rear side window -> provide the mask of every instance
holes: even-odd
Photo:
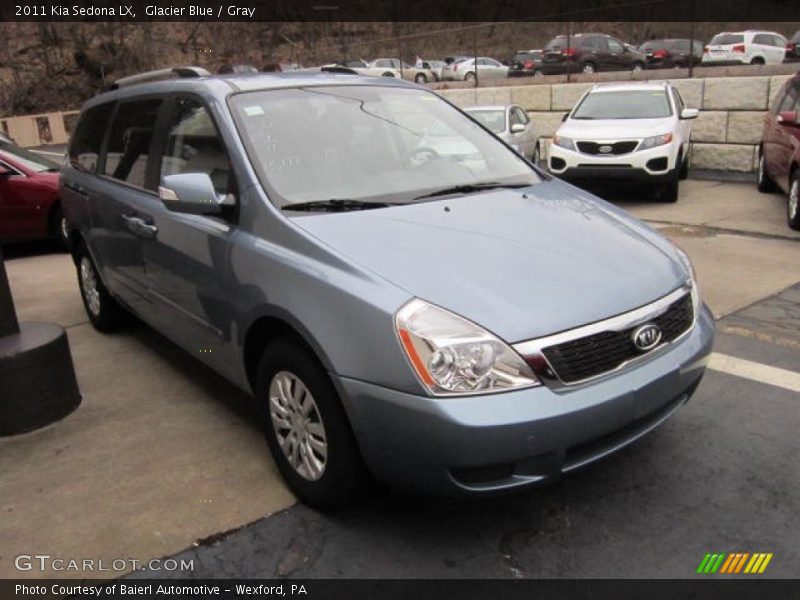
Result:
[[[82,115],[71,140],[68,154],[70,163],[74,168],[91,173],[95,173],[101,146],[113,108],[113,103],[106,103],[87,109]]]
[[[159,98],[126,102],[120,104],[112,125],[106,152],[104,174],[113,178],[138,187],[145,188],[148,157],[161,102]]]
[[[722,33],[724,34],[719,34],[713,37],[709,45],[727,45],[740,44],[744,42],[744,38],[743,34],[736,34]]]
[[[213,121],[206,108],[197,100],[182,98],[177,101],[177,111],[170,120],[160,171],[160,177],[168,175],[187,173],[204,173],[209,175],[217,193],[223,195],[234,192],[229,157]]]

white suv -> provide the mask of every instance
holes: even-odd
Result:
[[[717,66],[747,64],[781,64],[785,58],[786,38],[777,32],[748,30],[740,32],[723,32],[714,36],[710,42],[704,49],[702,63],[711,66]]]
[[[555,136],[550,150],[549,171],[560,178],[575,182],[600,181],[643,184],[658,189],[660,199],[674,203],[678,197],[678,180],[686,177],[688,168],[688,152],[691,129],[690,120],[698,116],[698,110],[686,108],[677,89],[668,83],[652,83],[598,84],[585,93],[565,119]]]

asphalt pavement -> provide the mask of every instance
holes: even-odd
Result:
[[[797,457],[800,452],[800,394],[794,391],[709,369],[695,396],[658,430],[615,455],[545,487],[510,496],[466,501],[417,497],[380,489],[362,508],[328,516],[300,504],[220,538],[203,542],[175,557],[193,561],[193,572],[175,572],[171,576],[206,578],[622,578],[693,578],[706,552],[769,552],[775,554],[764,574],[770,577],[797,577],[800,567],[800,533],[794,525],[800,508],[800,481]],[[716,352],[738,358],[800,371],[800,285],[720,320]],[[136,576],[161,576],[165,574],[144,572]]]

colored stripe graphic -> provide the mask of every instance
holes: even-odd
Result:
[[[720,571],[720,573],[727,573],[729,568],[732,563],[734,558],[734,554],[729,554],[727,559],[723,565]]]
[[[739,552],[737,553],[707,553],[704,557],[697,569],[696,573],[709,574],[762,574],[773,557],[773,553],[747,553]]]
[[[699,573],[703,573],[705,572],[705,568],[711,557],[711,554],[707,553],[703,559],[698,567],[696,572]]]

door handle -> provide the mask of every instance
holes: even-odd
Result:
[[[133,215],[122,215],[122,217],[125,222],[128,229],[134,234],[141,237],[150,239],[155,238],[159,228],[153,224],[148,223],[140,217]]]

